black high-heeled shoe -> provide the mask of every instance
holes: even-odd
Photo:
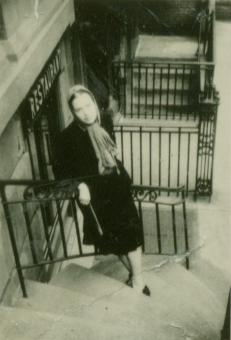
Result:
[[[147,296],[151,296],[151,292],[148,286],[146,284],[142,290],[142,293]],[[126,281],[127,285],[131,286],[130,287],[134,288],[133,283],[132,285],[132,281],[131,283],[129,280],[130,284],[128,284],[128,280]]]
[[[146,285],[145,285],[142,291],[143,294],[147,296],[151,296],[151,292],[148,286]]]

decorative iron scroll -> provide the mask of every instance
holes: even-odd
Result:
[[[196,190],[196,195],[206,195],[210,196],[212,193],[212,183],[213,171],[214,151],[215,145],[216,125],[216,121],[218,102],[218,98],[215,98],[214,103],[203,103],[201,108],[200,117],[199,134],[198,141],[197,164]]]
[[[62,200],[74,198],[77,198],[79,193],[78,186],[80,182],[75,179],[70,179],[66,180],[57,182],[53,182],[45,184],[33,185],[26,188],[24,192],[24,199],[29,200],[37,199],[41,201],[42,200],[48,200],[57,199]]]
[[[212,180],[210,179],[204,179],[198,178],[197,180],[196,189],[196,193],[199,195],[203,195],[207,196],[211,195],[212,191]]]
[[[34,199],[43,200],[62,199],[61,200],[73,198],[78,198],[79,193],[78,186],[82,179],[68,179],[68,180],[49,182],[50,183],[32,185],[27,187],[24,192],[24,200],[32,200]],[[157,188],[142,186],[132,185],[131,190],[132,196],[135,201],[146,202],[155,202],[158,196],[158,192],[162,189]]]
[[[136,201],[145,202],[155,202],[158,196],[157,189],[153,188],[144,187],[140,186],[132,186],[131,190],[133,199]]]
[[[199,139],[198,152],[199,156],[205,155],[210,156],[214,155],[213,154],[215,139],[215,129],[214,125],[212,121],[204,122],[202,124],[202,130],[209,130],[210,132],[210,133],[199,134]]]

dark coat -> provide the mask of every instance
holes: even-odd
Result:
[[[135,249],[142,244],[142,235],[138,215],[131,194],[131,180],[121,162],[117,160],[120,173],[118,175],[116,171],[109,175],[99,175],[98,170],[98,161],[87,131],[82,130],[74,121],[61,134],[58,143],[56,158],[54,164],[54,172],[57,179],[63,179],[83,177],[88,176],[84,181],[89,187],[91,195],[91,203],[95,211],[102,228],[105,234],[110,232],[117,240],[118,246],[105,249],[100,249],[105,253],[125,254]],[[99,247],[98,240],[98,234],[95,227],[95,222],[88,206],[81,206],[84,217],[84,244],[93,244]]]

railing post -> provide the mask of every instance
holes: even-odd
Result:
[[[214,158],[215,140],[216,130],[217,110],[219,102],[218,94],[213,90],[213,94],[212,99],[206,99],[200,102],[199,107],[199,128],[198,135],[197,158],[196,184],[195,191],[195,196],[211,196],[213,188],[213,168]]]
[[[2,186],[0,189],[0,193],[2,202],[3,209],[7,225],[11,242],[13,254],[14,256],[16,267],[17,272],[19,280],[23,295],[26,299],[27,295],[26,288],[21,265],[20,260],[19,252],[18,252],[16,240],[13,228],[12,220],[11,220],[9,208],[7,204],[7,200],[5,192],[5,190]]]
[[[221,332],[221,340],[226,340],[230,339],[230,313],[231,307],[230,303],[231,297],[231,290],[230,288],[229,294],[227,306],[226,311],[224,323],[223,328]]]

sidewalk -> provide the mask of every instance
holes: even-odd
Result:
[[[231,132],[230,130],[231,124],[231,31],[231,23],[216,22],[216,64],[215,83],[220,95],[220,104],[218,110],[215,154],[214,167],[214,192],[212,198],[211,203],[197,201],[198,220],[201,248],[198,254],[200,258],[201,264],[195,258],[195,270],[204,265],[204,269],[206,272],[206,265],[211,266],[230,280],[231,276],[231,209],[231,162]],[[223,293],[228,296],[228,292]]]

